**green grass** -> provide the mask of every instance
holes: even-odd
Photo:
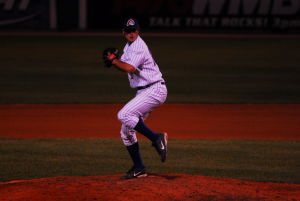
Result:
[[[169,94],[167,101],[171,103],[300,103],[300,59],[299,55],[300,38],[207,38],[191,37],[187,38],[179,37],[144,37],[161,69],[168,84]],[[0,69],[1,74],[0,81],[0,104],[19,103],[115,103],[126,102],[134,95],[134,90],[130,90],[126,74],[116,70],[104,68],[101,60],[103,48],[113,46],[122,49],[125,41],[122,37],[91,37],[76,36],[70,37],[40,36],[26,36],[22,37],[12,36],[1,36],[0,57],[1,62]]]
[[[160,162],[157,154],[147,140],[140,140],[141,148],[141,152],[149,172],[154,173],[182,173],[221,177],[234,178],[254,181],[300,183],[300,174],[299,170],[300,164],[300,141],[267,141],[245,140],[169,140],[169,155],[168,160],[165,164]],[[0,168],[0,181],[4,181],[59,176],[83,176],[117,174],[121,174],[125,172],[130,168],[131,164],[129,157],[125,148],[119,139],[2,139],[0,141],[0,159],[1,163]]]

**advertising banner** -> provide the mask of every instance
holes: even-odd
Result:
[[[91,28],[116,27],[117,21],[121,17],[132,16],[139,19],[144,28],[161,29],[196,30],[250,30],[265,30],[288,31],[295,31],[300,30],[300,0],[142,0],[144,1],[136,0],[127,1],[125,0],[113,0],[105,3],[94,0],[89,0],[89,12],[94,14],[89,16],[88,21]]]
[[[112,0],[108,1],[92,0],[75,0],[71,1],[63,0],[0,0],[0,29],[14,28],[19,29],[52,29],[71,30],[82,29],[100,31],[106,29],[119,29],[123,19],[128,16],[138,18],[143,29],[148,29],[162,31],[174,30],[183,31],[194,31],[198,32],[211,30],[214,31],[264,31],[287,32],[300,32],[300,0],[141,0]]]
[[[49,29],[49,0],[0,0],[0,29],[9,29],[7,28],[22,29],[26,28],[35,29]]]

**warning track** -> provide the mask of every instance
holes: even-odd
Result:
[[[169,137],[175,139],[246,139],[289,140],[299,140],[300,120],[300,104],[164,104],[153,113],[146,121],[155,131],[165,131],[169,133]],[[0,105],[0,137],[11,138],[75,138],[79,137],[94,138],[119,138],[120,123],[117,119],[117,113],[124,106],[121,104],[33,104],[21,104],[11,105]]]

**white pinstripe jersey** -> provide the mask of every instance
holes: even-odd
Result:
[[[144,86],[145,86],[152,83],[160,81],[164,81],[164,80],[158,66],[152,56],[146,44],[139,35],[136,40],[132,43],[131,44],[127,43],[124,48],[123,51],[124,52],[120,60],[122,61],[130,64],[136,69],[134,73],[128,73],[128,78],[130,83],[130,87],[133,88]]]

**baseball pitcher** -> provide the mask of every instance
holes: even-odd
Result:
[[[138,132],[147,137],[152,143],[152,145],[158,153],[162,162],[165,162],[167,157],[167,146],[168,138],[167,133],[157,133],[153,131],[145,125],[144,121],[153,110],[165,102],[167,95],[167,90],[165,80],[164,80],[157,64],[153,58],[146,44],[140,36],[140,28],[137,20],[133,18],[128,18],[124,23],[122,29],[123,34],[127,42],[123,50],[123,55],[119,58],[119,51],[115,48],[108,48],[103,51],[103,60],[106,67],[114,66],[122,71],[127,73],[130,85],[130,87],[137,90],[135,97],[126,104],[118,113],[118,118],[121,123],[121,130],[120,132],[122,140],[127,149],[133,164],[132,168],[121,178],[124,179],[130,179],[142,177],[146,177],[148,175],[139,150],[139,146],[136,134]]]

